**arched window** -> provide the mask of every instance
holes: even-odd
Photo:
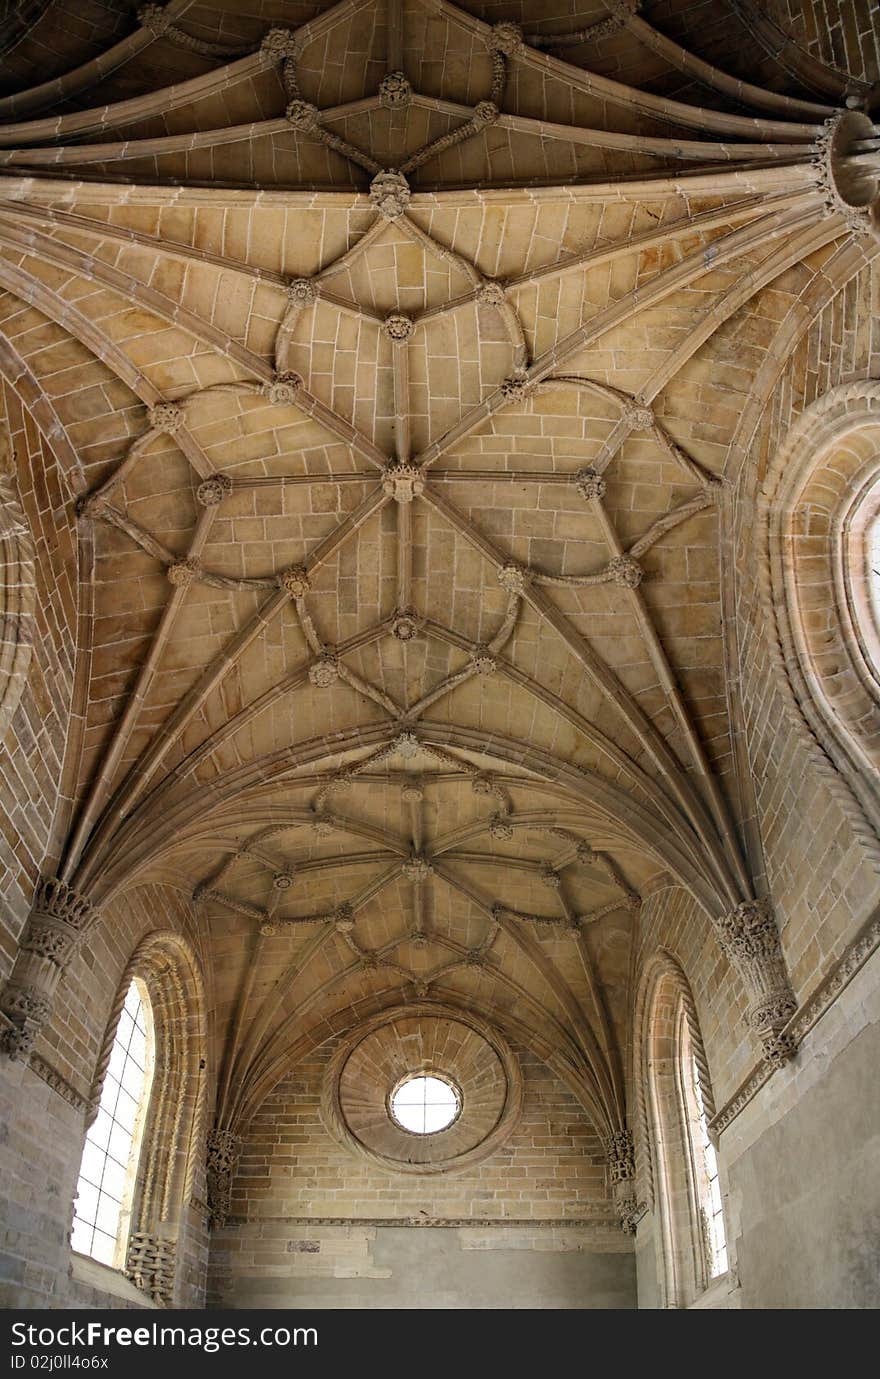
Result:
[[[178,1276],[182,1243],[188,1227],[194,1175],[204,1153],[202,1122],[206,1067],[204,993],[198,960],[186,939],[170,931],[155,931],[144,938],[128,962],[106,1029],[93,1082],[72,1235],[72,1248],[122,1271],[138,1287],[162,1305],[173,1305],[189,1284]]]
[[[710,1279],[726,1273],[728,1265],[725,1226],[716,1151],[710,1139],[702,1079],[684,1001],[680,998],[678,1011],[679,1033],[679,1075],[687,1126],[694,1191],[703,1236],[706,1270]]]
[[[129,985],[118,1021],[96,1116],[87,1133],[77,1186],[71,1242],[72,1248],[120,1270],[124,1265],[130,1230],[132,1204],[146,1116],[151,1091],[155,1058],[152,1013],[145,985],[135,977]]]
[[[637,1044],[637,1073],[641,1087],[642,1162],[646,1178],[645,1195],[654,1209],[662,1304],[669,1307],[688,1307],[728,1268],[722,1192],[716,1153],[708,1131],[714,1108],[709,1075],[690,987],[682,970],[671,955],[661,952],[648,964],[642,982],[636,1016]]]
[[[822,761],[832,760],[874,827],[880,829],[880,574],[880,382],[870,380],[847,383],[831,390],[808,407],[795,422],[770,463],[761,491],[764,595],[768,625],[775,634],[771,642],[795,718],[808,728],[810,742],[820,742]]]

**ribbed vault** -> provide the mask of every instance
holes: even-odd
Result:
[[[173,3],[66,44],[67,66],[39,68],[68,8],[35,6],[12,51],[20,89],[0,98],[0,316],[3,370],[42,420],[79,498],[84,543],[94,539],[94,610],[81,651],[90,663],[81,757],[58,875],[100,903],[141,878],[167,878],[191,891],[214,958],[217,1123],[235,1129],[304,1050],[397,1003],[431,1000],[484,1014],[560,1072],[606,1137],[623,1125],[630,924],[641,895],[662,873],[688,888],[712,917],[753,896],[753,863],[741,841],[722,650],[719,514],[731,437],[775,320],[774,284],[796,282],[805,294],[845,243],[875,253],[878,138],[855,86],[847,113],[833,71],[785,72],[760,46],[750,5],[718,6],[734,66],[750,51],[760,85],[719,64],[719,31],[685,34],[687,5],[672,6],[665,31],[627,3],[461,7],[444,0],[349,0],[324,10],[301,3]]]

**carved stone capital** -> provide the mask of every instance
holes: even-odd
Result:
[[[777,927],[769,899],[743,901],[731,912],[715,921],[715,927],[722,947],[741,978],[750,1001],[747,1020],[761,1041],[766,1061],[773,1067],[779,1066],[793,1056],[795,1049],[794,1039],[782,1031],[797,1009],[786,969]]]
[[[11,1059],[26,1059],[32,1049],[36,1039],[51,1011],[51,999],[34,986],[27,987],[19,985],[10,979],[0,998],[0,1010],[11,1020],[11,1025],[5,1029],[0,1037],[3,1049]]]

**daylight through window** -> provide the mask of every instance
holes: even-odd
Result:
[[[98,1114],[87,1134],[78,1182],[72,1237],[72,1248],[107,1265],[121,1267],[128,1233],[127,1226],[154,1061],[152,1022],[146,992],[137,980],[133,980],[127,992],[104,1081]]]
[[[402,1081],[391,1097],[391,1111],[394,1119],[401,1127],[413,1133],[426,1135],[439,1132],[449,1127],[457,1118],[461,1109],[461,1097],[457,1089],[446,1079],[431,1075],[414,1075]]]

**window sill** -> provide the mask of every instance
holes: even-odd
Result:
[[[687,1310],[717,1310],[737,1308],[740,1304],[733,1297],[739,1291],[736,1278],[728,1271],[714,1280],[704,1292],[692,1302]]]
[[[71,1251],[71,1278],[77,1282],[93,1288],[97,1291],[122,1299],[144,1309],[159,1310],[158,1305],[120,1272],[76,1251]]]

